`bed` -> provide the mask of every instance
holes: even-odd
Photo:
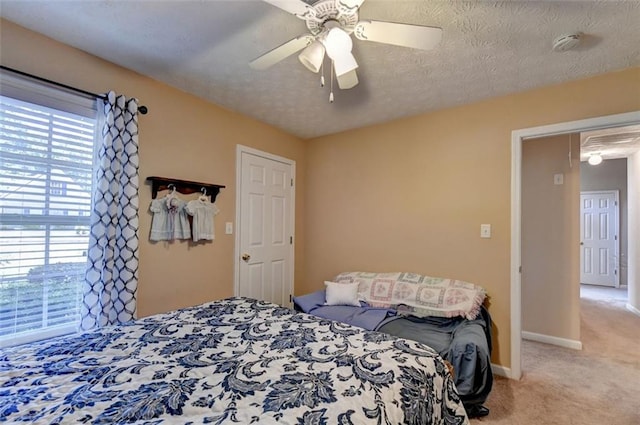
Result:
[[[346,272],[338,275],[330,282],[325,282],[326,289],[294,298],[296,309],[325,318],[338,321],[420,342],[431,347],[453,366],[456,387],[469,417],[486,416],[490,411],[483,405],[492,389],[493,377],[491,366],[491,316],[483,304],[486,295],[484,289],[471,283],[447,279],[436,278],[409,273],[386,273]],[[329,301],[327,297],[331,290],[338,291],[337,302]],[[354,292],[350,295],[346,293],[350,284]]]
[[[448,370],[440,356],[432,349],[420,343],[316,317],[268,303],[245,298],[232,298],[152,316],[114,327],[0,350],[0,421],[13,422],[110,424],[121,423],[166,424],[172,423],[341,424],[385,423],[390,424],[469,424],[468,420]]]

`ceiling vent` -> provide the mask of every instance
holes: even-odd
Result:
[[[590,136],[585,139],[582,146],[600,144],[624,144],[631,143],[637,140],[640,141],[640,132],[637,131],[633,132],[628,132],[609,134]]]
[[[579,45],[581,40],[581,33],[576,33],[574,34],[570,34],[561,36],[555,39],[553,43],[553,50],[557,52],[562,52],[567,51],[573,49]]]

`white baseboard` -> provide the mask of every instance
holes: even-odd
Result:
[[[577,350],[582,350],[582,345],[581,341],[574,340],[545,335],[531,332],[523,331],[521,334],[523,339],[525,339],[544,343],[572,349]]]
[[[511,370],[510,368],[499,365],[493,364],[492,362],[491,366],[493,374],[507,378],[512,378]]]
[[[639,316],[640,316],[640,310],[639,310],[630,304],[628,303],[626,303],[626,309]]]

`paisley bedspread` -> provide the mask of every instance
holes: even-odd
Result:
[[[232,298],[144,318],[127,324],[72,336],[0,350],[0,422],[15,423],[109,424],[132,423],[149,424],[228,423],[251,424],[469,424],[447,368],[433,350],[419,343],[326,320],[264,302],[241,298]]]

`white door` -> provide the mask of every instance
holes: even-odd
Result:
[[[237,194],[237,215],[236,254],[236,295],[269,301],[284,306],[291,306],[291,296],[293,292],[293,255],[294,203],[293,178],[296,162],[238,145]]]
[[[618,191],[588,191],[581,193],[581,217],[580,221],[581,241],[581,283],[588,284],[619,287],[618,263],[618,235],[619,231],[618,216]]]

